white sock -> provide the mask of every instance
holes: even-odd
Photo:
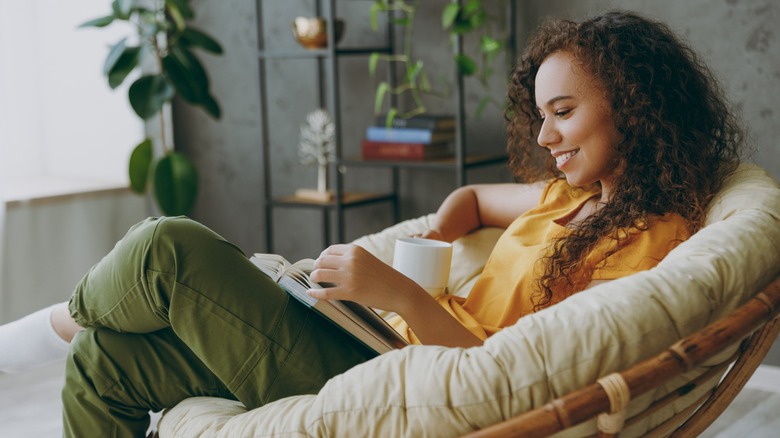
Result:
[[[51,323],[51,314],[55,305],[33,313],[13,322],[0,326],[0,372],[12,373],[35,369],[64,359],[67,355],[70,344],[58,336]]]

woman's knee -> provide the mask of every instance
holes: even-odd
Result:
[[[201,245],[209,242],[226,240],[204,225],[185,216],[177,216],[175,217],[162,217],[156,225],[154,234],[156,242],[174,242],[178,245]]]

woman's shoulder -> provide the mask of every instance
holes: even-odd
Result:
[[[601,193],[601,188],[597,183],[582,187],[578,187],[572,186],[567,182],[565,178],[554,178],[547,183],[541,198],[541,203],[548,203],[553,202],[565,204],[581,201]]]
[[[693,233],[690,221],[676,213],[665,213],[661,214],[652,215],[645,221],[640,221],[631,233],[635,237],[631,240],[639,240],[658,244],[664,242],[673,242],[672,246],[675,246],[691,237]]]

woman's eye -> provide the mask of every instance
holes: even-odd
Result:
[[[565,116],[571,112],[571,110],[569,109],[565,109],[563,110],[559,110],[555,112],[555,116],[560,117],[561,117]]]

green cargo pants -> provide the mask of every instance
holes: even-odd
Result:
[[[71,437],[143,437],[149,423],[148,410],[158,411],[191,396],[212,396],[237,399],[250,409],[289,395],[316,393],[329,378],[373,357],[374,353],[292,298],[253,265],[239,249],[200,224],[185,218],[149,219],[134,226],[109,254],[88,272],[77,287],[69,303],[70,312],[79,324],[88,328],[74,337],[67,363],[65,385],[62,391],[64,434]]]

